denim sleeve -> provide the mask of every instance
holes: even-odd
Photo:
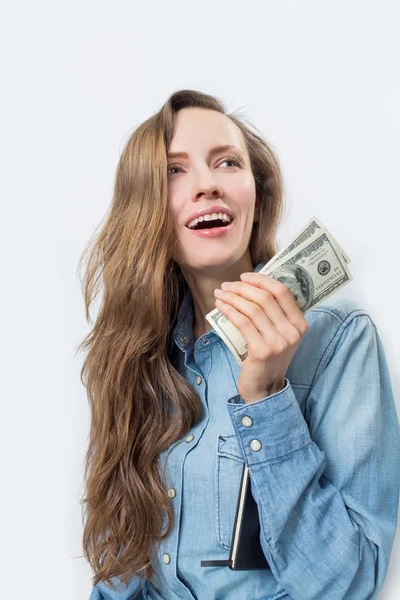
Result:
[[[93,586],[89,600],[144,600],[144,597],[141,591],[139,592],[143,579],[143,578],[135,574],[130,579],[127,584],[123,584],[118,578],[113,578],[112,580],[117,589],[114,589],[104,582],[100,582],[95,586]]]
[[[260,520],[260,542],[273,574],[288,593],[298,600],[326,600],[375,599],[384,582],[396,529],[400,481],[400,439],[399,424],[385,354],[375,325],[367,314],[359,314],[341,325],[334,348],[319,367],[309,392],[305,420],[288,378],[282,391],[246,405],[239,395],[229,399],[227,405],[249,471],[252,493],[257,504]],[[251,416],[253,425],[247,428],[240,422],[244,415]],[[263,444],[259,451],[252,450],[250,443],[254,438]]]

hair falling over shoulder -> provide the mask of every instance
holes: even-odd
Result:
[[[240,128],[248,148],[260,206],[260,219],[253,227],[249,248],[254,266],[276,254],[276,233],[282,214],[283,183],[278,159],[261,134],[233,114],[227,114],[224,104],[216,97],[194,90],[182,90],[173,93],[159,111],[140,125],[128,139],[117,166],[112,200],[109,212],[82,254],[79,265],[86,261],[82,284],[87,320],[94,327],[77,348],[87,350],[80,377],[86,389],[91,412],[89,440],[85,458],[83,507],[84,511],[83,552],[94,572],[93,585],[103,580],[111,586],[114,576],[126,583],[134,573],[150,580],[153,574],[152,561],[160,542],[171,534],[174,524],[174,513],[161,470],[158,454],[180,440],[202,417],[202,406],[199,397],[174,366],[168,351],[173,327],[186,285],[178,265],[171,257],[176,238],[168,207],[167,151],[174,133],[174,115],[185,107],[198,107],[223,113]],[[90,309],[96,297],[101,297],[94,324],[90,316]]]

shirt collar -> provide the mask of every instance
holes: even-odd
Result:
[[[194,313],[193,298],[189,288],[186,287],[185,293],[179,309],[176,324],[174,328],[172,338],[177,346],[182,350],[186,349],[193,343],[193,323]],[[253,272],[259,272],[267,262],[259,262],[253,270]],[[215,329],[213,327],[208,334],[218,335]]]

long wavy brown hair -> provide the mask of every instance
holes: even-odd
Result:
[[[181,439],[202,417],[202,404],[197,394],[175,367],[171,347],[171,335],[187,284],[177,263],[171,258],[176,237],[168,205],[167,153],[174,131],[175,114],[185,107],[198,107],[223,113],[241,129],[249,153],[260,209],[259,221],[254,223],[249,245],[253,265],[269,260],[277,251],[276,235],[283,211],[283,179],[277,156],[259,131],[238,115],[228,114],[222,100],[196,90],[181,90],[172,94],[160,110],[137,127],[124,146],[116,171],[112,201],[108,212],[89,241],[79,261],[78,269],[87,261],[82,284],[87,320],[93,328],[77,348],[88,350],[81,371],[81,381],[86,388],[91,411],[89,440],[84,462],[83,531],[83,553],[94,571],[93,586],[102,580],[112,586],[111,578],[117,577],[125,583],[135,574],[150,580],[153,575],[152,561],[161,541],[170,535],[175,521],[173,505],[166,492],[167,488],[159,460],[159,453]],[[90,316],[90,308],[97,297],[100,301],[94,323]]]

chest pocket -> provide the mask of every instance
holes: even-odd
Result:
[[[230,549],[241,478],[244,462],[242,453],[237,441],[235,434],[219,434],[217,440],[216,473],[216,529],[217,541],[224,549]]]

